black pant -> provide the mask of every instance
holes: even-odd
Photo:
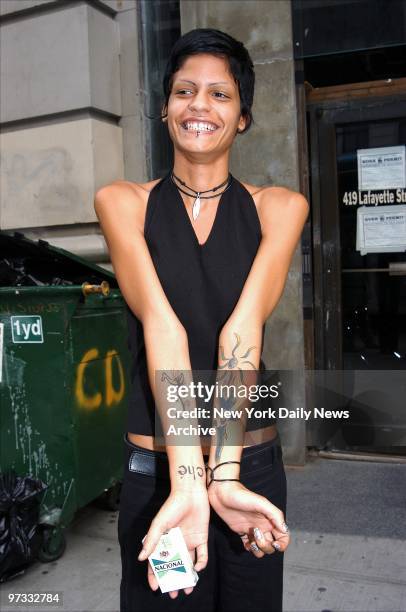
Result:
[[[147,580],[147,560],[140,562],[137,557],[142,547],[141,540],[148,531],[152,520],[170,493],[170,480],[134,472],[128,469],[130,455],[137,447],[125,437],[125,459],[118,525],[118,536],[121,550],[122,574],[120,593],[120,612],[179,612],[276,612],[282,610],[283,574],[283,553],[277,551],[257,559],[252,553],[245,550],[239,535],[233,532],[211,508],[208,544],[208,563],[205,569],[199,572],[199,579],[191,594],[186,595],[182,589],[174,600],[167,594],[162,594],[160,590],[152,591]],[[286,515],[286,477],[281,453],[274,463],[269,458],[269,446],[280,445],[280,440],[278,435],[273,440],[243,449],[240,480],[249,489],[267,498]],[[250,464],[248,470],[244,468],[244,457],[249,457]],[[142,450],[153,455],[155,451]]]

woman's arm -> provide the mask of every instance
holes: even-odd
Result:
[[[244,385],[255,384],[252,380],[252,372],[259,369],[262,349],[261,343],[263,325],[278,303],[283,291],[293,255],[309,211],[309,205],[302,194],[279,187],[272,187],[264,190],[261,200],[258,204],[258,213],[261,221],[262,239],[242,292],[234,310],[222,329],[219,340],[218,373],[230,371],[228,375],[238,384],[242,373]],[[246,423],[244,419],[231,419],[216,422],[217,435],[211,446],[209,464],[211,468],[225,461],[240,461],[242,450],[242,441]],[[216,478],[239,478],[239,467],[236,463],[218,467],[215,473]],[[241,444],[229,443],[240,439]],[[233,361],[228,360],[230,356],[236,357]],[[208,482],[210,479],[210,470],[208,470]],[[212,487],[217,485],[213,482]]]
[[[156,386],[155,372],[165,370],[191,371],[187,334],[172,308],[163,290],[158,277],[144,237],[144,229],[145,205],[142,199],[142,187],[135,185],[114,183],[100,189],[96,194],[94,205],[109,251],[112,263],[121,292],[130,308],[142,323],[147,357],[148,376],[157,407],[164,421],[167,406]],[[181,466],[204,468],[204,464],[199,436],[195,443],[183,447],[168,445],[167,450],[172,488],[206,487],[204,469],[190,470],[184,475],[185,470],[181,470],[182,476],[178,473]],[[193,472],[193,476],[186,476]]]
[[[155,380],[156,371],[168,370],[169,378],[172,370],[191,371],[187,334],[173,310],[161,286],[144,237],[145,197],[140,186],[114,183],[103,188],[96,193],[94,205],[109,250],[112,263],[120,289],[128,305],[143,325],[149,381],[158,411],[165,431],[167,404],[163,392],[164,380]],[[143,561],[153,552],[162,534],[173,527],[180,526],[196,570],[200,571],[207,565],[208,557],[207,541],[210,510],[205,482],[205,469],[199,435],[186,446],[167,445],[171,486],[171,493],[151,523],[149,530],[142,543],[142,549],[137,559]],[[151,588],[156,591],[158,584],[148,563],[148,581]],[[170,597],[177,597],[179,591],[170,591]],[[188,594],[194,589],[190,587],[184,591]]]
[[[256,384],[256,380],[252,380],[254,374],[259,368],[263,325],[280,299],[286,280],[291,260],[309,210],[308,203],[302,195],[282,188],[272,188],[265,191],[259,212],[262,230],[262,240],[239,300],[232,314],[221,331],[219,342],[219,361],[217,377],[224,374],[236,385]],[[218,465],[226,461],[241,461],[246,419],[236,417],[231,419],[215,419],[216,435],[211,445],[208,466],[213,469],[218,466],[214,472],[208,470],[207,479],[210,505],[231,529],[240,535],[244,548],[259,558],[267,554],[274,554],[276,550],[285,552],[290,540],[289,531],[282,511],[268,499],[249,490],[240,482],[212,482],[212,477],[220,479],[239,479],[240,468],[237,463]],[[221,399],[220,404],[228,403]],[[245,399],[240,406],[246,405]]]

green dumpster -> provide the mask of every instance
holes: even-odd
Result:
[[[62,249],[56,248],[43,241],[32,241],[17,233],[12,236],[0,231],[0,473],[13,468],[19,476],[30,475],[40,479],[47,485],[40,512],[43,533],[42,560],[51,560],[61,555],[65,546],[63,531],[78,509],[101,495],[114,505],[122,477],[122,442],[129,385],[126,307],[113,274]]]

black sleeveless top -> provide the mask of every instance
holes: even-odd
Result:
[[[255,204],[251,195],[237,179],[231,176],[231,185],[221,196],[212,228],[205,243],[199,244],[181,195],[172,181],[169,173],[153,187],[149,195],[145,217],[144,234],[158,277],[170,304],[187,333],[192,370],[216,370],[218,362],[218,338],[222,327],[233,311],[239,298],[261,241],[261,227]],[[142,324],[127,305],[128,345],[132,356],[131,385],[126,431],[138,434],[155,435],[155,404],[148,378],[146,356]],[[275,423],[275,419],[266,418],[266,422],[251,418],[247,422],[247,431]],[[269,398],[252,404],[262,410],[269,407]],[[264,330],[263,326],[261,346],[262,353]],[[260,371],[265,368],[261,359]]]

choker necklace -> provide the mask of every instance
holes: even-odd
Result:
[[[211,189],[206,190],[202,191],[197,191],[190,187],[183,181],[172,172],[171,173],[171,179],[172,181],[179,191],[190,197],[195,197],[192,209],[192,215],[194,220],[196,220],[200,213],[201,199],[209,199],[217,197],[222,194],[230,187],[232,179],[231,172],[225,181],[219,185]],[[226,185],[225,189],[218,194],[213,195],[209,196],[202,196],[201,194],[212,192],[216,191]],[[190,191],[195,192],[192,194],[188,193],[180,187],[175,183],[174,178]]]

